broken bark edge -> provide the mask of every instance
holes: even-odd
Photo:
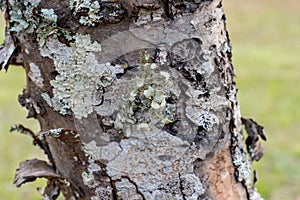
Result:
[[[40,160],[36,159],[30,159],[32,160],[27,160],[20,163],[19,167],[16,171],[15,177],[13,183],[17,186],[15,187],[19,187],[26,183],[30,182],[34,182],[37,178],[44,178],[48,179],[48,182],[46,187],[42,189],[38,189],[42,194],[42,195],[51,199],[56,199],[59,195],[60,191],[66,187],[72,187],[74,192],[74,194],[77,198],[79,197],[83,197],[84,195],[81,189],[76,186],[73,182],[67,179],[59,174],[55,172],[54,168],[45,161]]]
[[[36,159],[31,159],[33,160],[27,160],[20,163],[19,167],[16,171],[15,177],[13,183],[18,187],[28,182],[32,182],[36,180],[38,178],[55,179],[61,179],[62,177],[58,174],[55,171],[51,165],[50,165],[45,161],[40,160]]]
[[[3,68],[7,71],[8,68],[11,60],[13,58],[15,51],[17,48],[17,47],[14,42],[13,38],[7,29],[6,28],[5,34],[5,38],[4,45],[3,43],[0,47],[0,71]]]

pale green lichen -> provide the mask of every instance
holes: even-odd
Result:
[[[50,24],[48,23],[56,22],[57,18],[57,17],[54,12],[53,9],[47,10],[49,9],[42,9],[41,12],[41,19],[37,19],[39,18],[35,14],[39,11],[35,9],[39,4],[39,0],[33,1],[35,0],[26,0],[22,3],[18,2],[19,1],[14,1],[10,2],[11,9],[9,10],[11,27],[10,30],[16,32],[20,32],[24,30],[25,30],[29,33],[34,33],[32,32],[36,31],[39,27],[40,31],[37,31],[42,33],[41,28],[44,28]]]
[[[22,16],[22,11],[17,8],[15,9],[11,9],[9,13],[11,17],[10,19],[10,23],[14,25],[10,28],[11,31],[16,32],[21,32],[23,30],[27,29],[29,26],[29,24],[26,19]],[[31,14],[32,11],[28,11],[28,15]]]
[[[44,45],[48,37],[52,37],[55,38],[62,35],[69,41],[73,39],[69,32],[60,27],[57,26],[58,17],[56,14],[54,9],[47,9],[43,8],[39,9],[37,8],[41,0],[24,0],[23,4],[17,1],[10,1],[11,9],[9,10],[10,18],[10,31],[19,33],[20,32],[25,31],[28,33],[35,33],[40,47]]]
[[[45,20],[47,20],[47,21],[56,23],[57,21],[57,15],[55,14],[53,9],[41,9],[41,13]]]
[[[91,2],[90,0],[70,0],[70,7],[73,11],[74,10],[73,14],[76,15],[79,13],[87,12],[85,11],[88,10],[87,14],[83,16],[80,16],[79,22],[83,25],[91,26],[95,26],[95,25],[103,16],[99,13],[100,11],[100,5],[98,1]]]
[[[114,124],[116,129],[124,130],[123,131],[126,136],[131,135],[131,126],[136,126],[145,130],[152,126],[162,127],[166,124],[173,122],[176,114],[176,109],[175,102],[171,103],[166,102],[168,98],[173,95],[175,99],[179,99],[179,93],[178,95],[179,88],[175,85],[174,81],[169,79],[170,76],[168,71],[163,69],[154,63],[146,63],[138,69],[138,75],[127,80],[127,83],[120,83],[122,84],[126,84],[130,92],[126,94],[127,101],[122,103],[120,102],[116,103],[115,110],[118,110],[117,116]],[[144,56],[145,63],[148,57]]]
[[[90,183],[94,181],[95,178],[93,174],[92,173],[88,173],[84,171],[83,173],[82,171],[82,179],[85,185],[89,185]]]
[[[69,44],[72,46],[70,48],[54,39],[48,41],[43,49],[41,47],[41,55],[52,58],[58,74],[55,79],[50,82],[53,87],[53,96],[50,101],[45,93],[43,97],[52,108],[64,115],[68,113],[68,109],[72,111],[77,119],[85,118],[93,112],[93,107],[94,103],[93,100],[94,92],[101,88],[111,85],[116,78],[116,74],[125,71],[122,67],[118,65],[114,66],[109,63],[101,64],[98,63],[94,53],[102,51],[99,43],[95,42],[92,42],[89,35],[84,35],[76,34],[73,38],[74,42]]]

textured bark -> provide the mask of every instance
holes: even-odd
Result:
[[[152,0],[130,1],[67,1],[24,0],[2,2],[8,24],[6,45],[0,50],[8,53],[1,57],[1,66],[7,68],[9,62],[22,62],[27,74],[27,87],[19,98],[20,103],[29,110],[28,117],[34,117],[40,122],[41,132],[31,135],[48,156],[50,165],[37,160],[23,162],[16,175],[18,186],[35,178],[44,177],[50,179],[44,191],[44,196],[55,200],[60,189],[67,199],[243,199],[261,199],[252,183],[251,163],[243,145],[242,124],[237,100],[233,66],[231,64],[231,49],[225,23],[225,17],[220,0],[202,1],[156,1]],[[36,174],[31,168],[32,162],[39,167]],[[53,170],[48,170],[51,164]],[[18,128],[24,131],[24,127]]]

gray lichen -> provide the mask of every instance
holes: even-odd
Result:
[[[73,11],[73,14],[76,15],[77,13],[81,13],[87,10],[88,10],[87,14],[83,16],[80,16],[80,20],[79,21],[82,25],[95,26],[96,23],[103,17],[100,12],[100,5],[98,1],[91,2],[90,0],[70,0],[70,8],[75,11]]]
[[[231,100],[233,107],[233,116],[235,125],[232,131],[232,144],[231,149],[232,161],[235,167],[235,175],[238,181],[242,183],[246,189],[250,200],[262,200],[262,198],[258,192],[257,192],[256,188],[252,186],[252,176],[251,163],[250,158],[248,158],[243,142],[244,138],[242,132],[241,117],[239,105],[238,106],[236,95],[236,90],[235,85],[232,85],[228,95],[229,95],[229,99]]]
[[[176,110],[173,103],[167,103],[166,100],[173,94],[175,99],[179,99],[180,90],[173,80],[170,80],[170,75],[168,71],[163,69],[155,64],[147,63],[137,69],[137,76],[131,77],[125,76],[129,78],[122,78],[122,80],[117,80],[114,87],[118,88],[118,91],[112,91],[108,90],[105,95],[105,97],[113,100],[110,105],[104,104],[98,107],[110,107],[114,110],[118,111],[115,123],[114,124],[116,129],[123,130],[124,134],[128,137],[132,134],[136,134],[131,131],[131,126],[138,127],[144,130],[148,130],[148,128],[153,126],[162,127],[166,124],[173,122],[175,118]],[[122,98],[110,97],[108,95],[114,96],[117,94]]]
[[[43,82],[44,82],[42,75],[41,77],[41,72],[39,68],[36,64],[32,63],[29,63],[30,71],[28,72],[28,76],[35,84],[37,86],[40,88],[43,88],[44,86]]]
[[[57,22],[57,16],[54,11],[53,9],[41,9],[41,13],[44,19],[44,20],[55,23]]]
[[[90,183],[94,181],[94,175],[92,173],[86,172],[84,171],[82,174],[82,178],[85,185],[89,185]]]
[[[163,19],[164,12],[163,8],[160,8],[156,10],[142,9],[140,9],[139,14],[139,16],[135,23],[135,25],[140,27],[141,26],[146,25],[150,22],[155,22],[159,21]]]
[[[197,115],[198,110],[193,110],[184,112],[184,108],[191,107],[197,98],[191,95],[193,88],[178,71],[163,66],[156,63],[149,63],[149,57],[146,53],[143,57],[143,64],[127,72],[121,79],[117,79],[108,87],[103,95],[105,100],[102,105],[96,106],[97,113],[102,116],[108,116],[112,115],[116,116],[115,120],[113,124],[115,129],[119,130],[127,138],[117,142],[112,142],[104,146],[98,145],[95,141],[85,144],[85,151],[88,157],[92,160],[101,160],[107,167],[107,174],[114,180],[122,179],[126,176],[131,179],[130,183],[126,180],[116,183],[116,185],[128,184],[120,189],[120,195],[128,195],[122,191],[134,189],[131,181],[136,183],[138,186],[137,190],[144,195],[146,199],[157,199],[160,197],[168,199],[176,199],[172,191],[167,185],[163,186],[163,181],[172,184],[176,184],[178,198],[183,195],[188,199],[194,199],[204,193],[204,190],[201,182],[195,175],[193,169],[192,164],[198,157],[203,159],[208,152],[197,150],[192,143],[193,139],[189,139],[172,135],[166,131],[162,130],[165,125],[173,123],[177,116],[182,120],[180,126],[190,127],[186,133],[192,138],[196,137],[197,131],[191,127],[203,126],[210,132],[219,125],[215,115],[211,112],[208,113],[208,117],[203,117],[198,123],[192,123],[188,122],[191,115]],[[209,102],[205,108],[209,109],[216,102]],[[224,102],[217,105],[220,107],[227,107],[228,103]],[[194,99],[187,102],[184,98]],[[182,187],[184,192],[179,192]],[[131,194],[139,196],[138,193]],[[184,90],[181,88],[189,88]]]
[[[219,124],[219,121],[217,117],[214,113],[210,112],[207,111],[200,108],[189,106],[187,106],[186,109],[186,114],[189,119],[198,126],[203,127],[205,130],[210,131],[211,131],[213,126]]]
[[[142,196],[136,192],[137,188],[136,190],[135,184],[134,186],[127,178],[123,178],[119,181],[115,183],[117,191],[117,196],[121,199],[126,199],[139,200],[143,200]]]
[[[57,15],[55,14],[53,9],[41,9],[40,14],[41,18],[39,19],[36,14],[40,11],[35,9],[39,4],[39,0],[36,1],[32,0],[25,0],[23,4],[26,6],[22,6],[21,2],[16,1],[12,1],[10,5],[12,7],[9,11],[10,17],[10,22],[12,25],[10,29],[11,31],[18,32],[25,30],[29,33],[33,33],[34,31],[38,30],[38,34],[43,34],[48,31],[46,30],[41,30],[44,29],[49,29],[51,26],[53,30],[53,28],[52,23],[56,23],[57,19]]]
[[[45,46],[40,49],[43,56],[48,57],[54,60],[54,64],[58,73],[55,79],[50,82],[53,87],[53,96],[50,102],[47,96],[43,94],[43,98],[47,100],[48,104],[54,108],[57,111],[64,115],[68,113],[68,109],[72,111],[77,119],[85,118],[93,112],[93,105],[95,104],[93,101],[94,92],[101,88],[106,87],[112,84],[116,77],[116,74],[123,72],[123,68],[119,65],[114,66],[109,63],[103,64],[99,64],[94,53],[102,51],[99,43],[95,42],[91,42],[89,35],[83,35],[77,34],[73,37],[74,41],[70,48],[54,39],[49,39]]]

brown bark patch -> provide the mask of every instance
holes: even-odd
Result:
[[[216,199],[229,199],[233,200],[238,199],[238,200],[243,199],[247,199],[247,195],[241,183],[237,182],[235,178],[234,171],[234,167],[232,163],[232,160],[229,149],[223,149],[216,154],[207,158],[202,166],[202,173],[206,175],[208,187],[208,193]]]

